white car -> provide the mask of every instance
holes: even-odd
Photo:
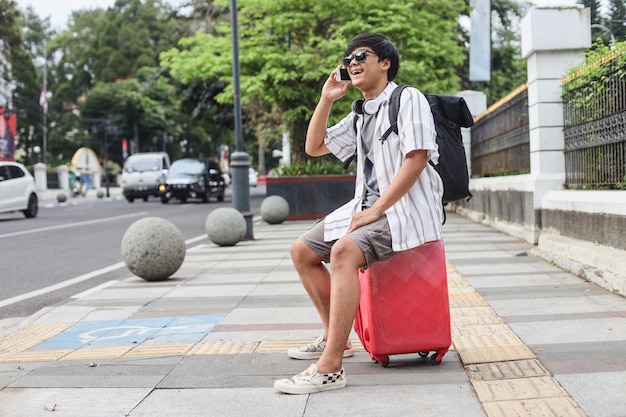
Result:
[[[30,172],[20,163],[4,161],[0,161],[0,212],[5,212],[22,211],[26,218],[33,218],[37,216],[38,212],[38,198],[34,179]]]

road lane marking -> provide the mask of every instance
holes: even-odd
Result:
[[[68,280],[64,281],[27,293],[4,300],[0,301],[0,308],[8,306],[25,300],[39,296],[79,283],[116,270],[126,266],[125,262],[118,262],[118,263],[90,272]],[[185,241],[186,246],[207,238],[206,235],[201,235],[189,239]],[[69,298],[75,298],[78,296],[84,296],[89,290]],[[195,248],[191,248],[186,251],[192,252]],[[104,283],[103,286],[108,283]]]
[[[119,280],[111,280],[104,283],[87,290],[80,293],[74,295],[69,298],[74,299],[79,299],[91,294],[92,294],[100,290],[116,284],[119,283]]]
[[[0,239],[11,237],[19,236],[36,233],[45,232],[88,225],[113,221],[129,218],[147,215],[149,213],[144,211],[141,212],[124,215],[105,218],[73,223],[68,224],[45,227],[41,228],[9,233],[0,235]]]
[[[126,266],[124,262],[120,262],[113,265],[94,271],[79,276],[65,281],[17,296],[1,301],[0,302],[0,308],[42,295],[88,280],[98,276],[118,269]]]

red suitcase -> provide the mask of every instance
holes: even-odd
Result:
[[[444,244],[442,239],[403,252],[386,261],[376,263],[366,270],[359,270],[359,275],[361,290],[360,303],[355,319],[354,328],[360,340],[372,359],[386,366],[389,362],[389,355],[418,353],[425,358],[432,350],[431,363],[435,365],[439,364],[451,345],[451,329]]]

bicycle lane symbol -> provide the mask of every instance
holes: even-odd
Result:
[[[122,326],[106,327],[92,330],[79,334],[78,337],[82,344],[111,344],[109,342],[114,342],[115,345],[140,343],[144,341],[154,334],[165,329],[170,330],[184,330],[190,326],[181,326],[153,327],[138,325],[128,326]],[[123,339],[128,339],[125,344]]]
[[[194,343],[204,338],[211,329],[224,318],[226,314],[213,314],[209,315],[203,315],[176,317],[143,318],[139,319],[79,322],[53,337],[28,349],[31,350],[68,349],[79,349],[85,347],[100,347],[131,346],[146,343],[155,344]]]

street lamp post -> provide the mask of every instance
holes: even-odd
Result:
[[[232,172],[233,198],[233,207],[242,213],[246,221],[247,228],[245,238],[248,239],[253,239],[253,231],[252,214],[250,211],[249,178],[248,174],[250,163],[248,154],[243,149],[243,142],[240,87],[239,57],[238,36],[237,7],[236,0],[231,0],[231,21],[232,39],[233,59],[234,107],[234,114],[236,145],[236,150],[231,156],[231,160],[230,164]]]
[[[106,194],[106,198],[110,197],[110,180],[109,178],[110,170],[108,166],[108,152],[109,148],[108,141],[108,135],[117,135],[117,127],[110,124],[110,120],[106,119],[106,124],[104,130],[104,170],[105,174]]]

